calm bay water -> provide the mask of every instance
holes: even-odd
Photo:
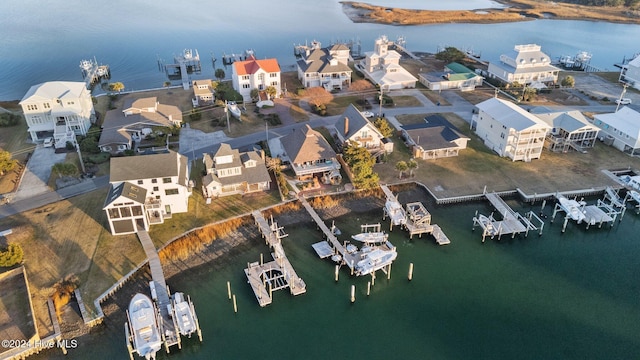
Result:
[[[404,35],[409,50],[432,52],[443,46],[455,46],[481,53],[484,60],[496,60],[500,54],[510,51],[515,44],[538,43],[553,59],[563,55],[572,55],[582,50],[593,53],[592,65],[613,70],[616,63],[640,50],[634,45],[640,36],[640,26],[591,22],[543,20],[504,24],[449,24],[403,27],[374,24],[353,24],[342,12],[342,6],[335,0],[306,1],[300,0],[274,0],[267,3],[257,0],[242,0],[235,2],[216,2],[200,0],[190,0],[168,5],[146,0],[128,1],[120,0],[87,4],[80,0],[19,1],[0,4],[3,21],[0,31],[0,100],[20,99],[32,85],[51,80],[82,81],[79,66],[80,60],[95,57],[101,63],[110,64],[113,81],[122,81],[128,90],[161,87],[166,78],[158,69],[157,58],[169,61],[185,48],[197,48],[201,56],[204,72],[194,78],[213,77],[212,55],[220,60],[223,53],[239,53],[253,48],[259,58],[276,57],[285,71],[295,63],[292,45],[316,39],[326,44],[339,40],[360,40],[364,51],[372,51],[375,38],[386,34],[391,40]],[[375,1],[380,5],[440,9],[483,8],[496,5],[487,0],[424,1],[404,0],[400,1]],[[223,66],[218,59],[217,67]]]
[[[370,277],[353,278],[342,268],[339,281],[334,283],[334,265],[328,260],[319,260],[310,245],[322,239],[312,224],[285,227],[290,236],[282,242],[290,260],[307,285],[308,293],[294,298],[285,291],[275,292],[273,304],[265,308],[259,307],[242,271],[247,262],[255,261],[268,250],[262,242],[186,274],[168,283],[172,288],[190,294],[195,304],[203,330],[204,343],[191,339],[168,356],[162,352],[158,359],[328,359],[406,359],[630,359],[640,354],[640,289],[637,278],[640,273],[640,244],[637,239],[640,217],[631,212],[612,228],[589,229],[572,224],[561,234],[561,223],[547,224],[544,234],[482,242],[479,230],[472,232],[472,216],[476,210],[487,213],[491,210],[483,202],[441,207],[428,206],[435,223],[439,224],[453,242],[447,246],[437,246],[430,236],[410,240],[404,232],[395,229],[389,237],[400,253],[393,265],[391,281],[380,272],[368,298],[365,291]],[[106,327],[90,340],[82,339],[81,349],[70,351],[66,359],[81,359],[90,350],[94,359],[126,358],[122,324],[110,323],[108,318]],[[363,214],[355,214],[337,219],[336,223],[346,235],[359,232],[359,224],[380,222],[381,210]],[[231,281],[240,311],[236,315],[226,293],[226,281]],[[357,285],[356,303],[350,304],[349,296],[351,284]],[[415,263],[413,282],[406,279],[409,263]],[[515,209],[521,204],[510,202]]]

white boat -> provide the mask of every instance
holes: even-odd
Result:
[[[352,239],[365,243],[381,243],[386,241],[389,235],[387,233],[383,232],[363,232],[363,233],[352,235]]]
[[[625,184],[630,187],[638,191],[640,191],[640,175],[636,175],[632,176],[628,175],[622,175],[624,176],[620,176],[620,180]]]
[[[488,217],[484,215],[480,214],[478,216],[478,220],[477,220],[488,235],[493,236],[497,234],[498,233],[496,229],[493,225],[493,221]]]
[[[227,104],[228,111],[230,112],[232,116],[238,119],[240,119],[241,113],[241,111],[235,101],[229,101]]]
[[[355,267],[356,273],[359,276],[366,275],[382,268],[390,264],[395,260],[397,256],[397,252],[392,250],[375,249],[371,251],[364,254],[362,260],[358,261]]]
[[[560,205],[571,219],[579,223],[580,223],[587,217],[581,209],[581,204],[575,200],[571,200],[562,196],[558,198]]]
[[[130,334],[135,352],[148,360],[156,358],[156,352],[160,350],[162,343],[156,316],[157,314],[153,303],[149,297],[138,292],[132,299],[129,305],[128,313]]]
[[[191,336],[191,334],[197,331],[197,327],[195,315],[194,310],[191,305],[190,301],[186,301],[184,298],[184,293],[178,292],[172,295],[173,306],[172,307],[174,319],[176,320],[180,334],[184,336]]]
[[[354,253],[358,251],[358,249],[355,245],[351,244],[347,244],[345,248],[346,248],[347,253]]]
[[[634,190],[632,190],[628,192],[629,196],[636,202],[639,204],[640,204],[640,193]]]
[[[342,261],[342,256],[339,254],[335,254],[331,256],[331,260],[337,263],[341,263]]]
[[[395,201],[386,201],[385,206],[386,210],[391,220],[394,225],[399,225],[406,224],[406,219],[405,212],[399,202]]]

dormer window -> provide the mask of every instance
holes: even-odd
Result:
[[[245,162],[244,165],[247,168],[251,168],[256,166],[257,162],[254,160],[249,160]]]

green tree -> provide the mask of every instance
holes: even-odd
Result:
[[[268,86],[265,90],[265,91],[269,97],[269,99],[274,99],[277,94],[277,89],[273,86]]]
[[[216,69],[214,74],[215,76],[219,81],[223,80],[226,76],[226,74],[224,70],[219,68],[217,69]]]
[[[465,53],[454,47],[447,47],[442,51],[438,52],[435,56],[436,59],[443,61],[446,63],[459,62],[465,59],[466,57]]]
[[[334,98],[332,94],[327,91],[324,87],[313,87],[306,89],[305,95],[308,101],[312,104],[317,107],[330,103]]]
[[[0,251],[0,267],[10,267],[20,263],[23,261],[23,251],[20,245],[16,243],[9,243],[6,251]]]
[[[78,169],[76,165],[72,163],[55,163],[52,168],[52,172],[56,174],[60,177],[65,176],[72,176],[78,174]]]
[[[165,81],[163,84],[163,86],[168,88],[169,87],[171,86],[171,82],[169,81]]]
[[[0,113],[0,127],[8,127],[12,126],[17,125],[22,118],[22,116],[8,112],[4,112],[6,113]]]
[[[343,150],[344,160],[351,169],[353,177],[353,185],[357,188],[361,189],[374,188],[379,185],[379,177],[377,173],[372,170],[375,163],[375,158],[369,153],[367,149],[358,145],[358,143],[350,141],[345,146]]]
[[[383,118],[379,117],[373,122],[376,127],[384,137],[391,137],[393,134],[393,129],[387,120]]]
[[[5,174],[6,172],[11,171],[14,169],[18,162],[17,160],[13,159],[11,153],[7,151],[0,150],[0,176]]]
[[[120,92],[126,88],[122,82],[115,82],[113,83],[109,83],[108,87],[110,92],[111,91]]]
[[[413,159],[409,159],[411,160],[407,161],[407,166],[410,172],[410,176],[413,177],[413,171],[418,168],[418,163]]]
[[[251,99],[255,100],[258,99],[259,94],[259,90],[256,88],[255,88],[250,91],[250,95]]]
[[[80,150],[83,152],[87,153],[96,154],[100,152],[99,148],[98,143],[94,137],[87,137],[81,141],[80,144]]]
[[[568,87],[573,88],[575,85],[575,80],[573,76],[569,75],[568,75],[561,80],[561,85],[564,87]]]
[[[399,171],[399,178],[402,178],[403,172],[407,170],[408,168],[407,163],[404,161],[398,161],[395,166],[395,169]]]
[[[522,100],[526,102],[535,101],[537,97],[537,90],[534,88],[530,87],[526,87],[523,91]]]

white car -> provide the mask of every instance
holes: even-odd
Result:
[[[366,117],[367,118],[371,118],[375,116],[373,112],[368,111],[364,111],[363,113],[362,111],[362,115]]]
[[[621,99],[617,99],[615,102],[620,105],[628,105],[632,103],[631,99],[627,98],[623,98]]]
[[[54,144],[53,138],[52,137],[48,137],[44,139],[43,146],[46,147],[52,147]]]

